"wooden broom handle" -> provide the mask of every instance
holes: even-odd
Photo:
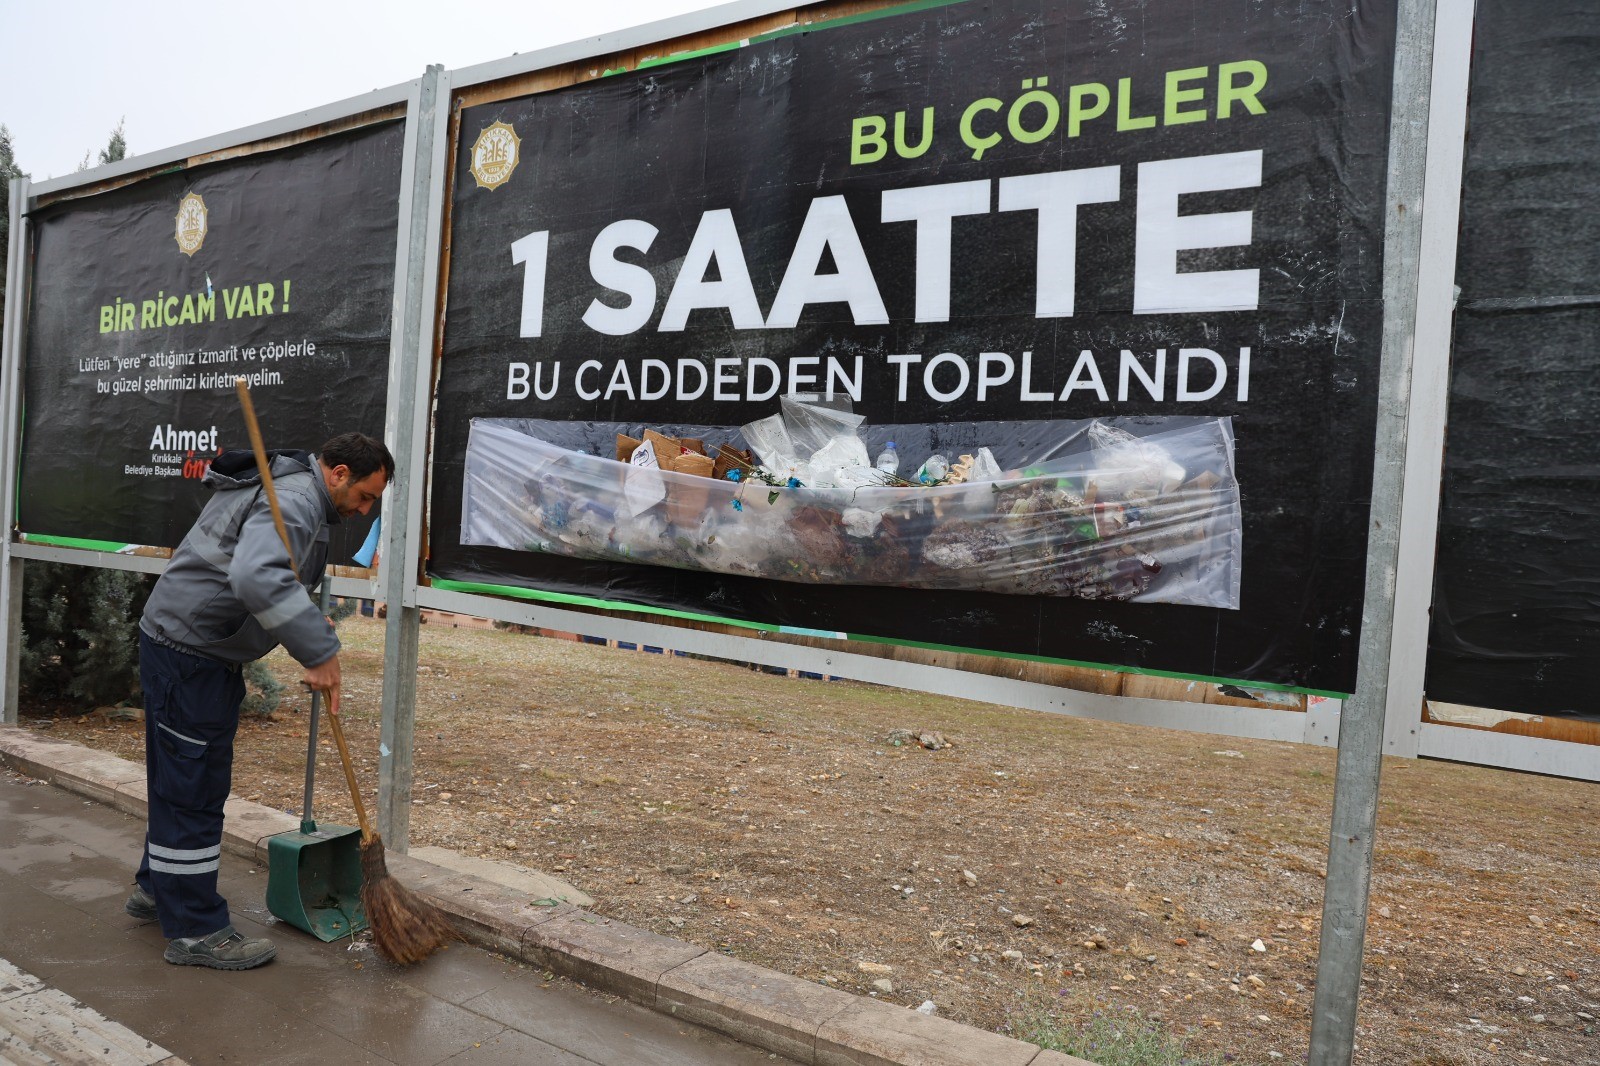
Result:
[[[245,380],[241,377],[236,380],[236,387],[263,487],[276,528],[288,555],[291,569],[299,577],[292,549],[276,495],[261,434]],[[370,827],[339,718],[339,689],[335,688],[328,691],[329,707],[329,718],[364,841],[370,841],[374,835]]]
[[[329,694],[329,719],[361,830],[363,842],[370,842],[374,837],[355,776],[351,759],[338,714],[339,690],[334,688]]]
[[[256,463],[276,529],[285,547],[292,571],[298,576],[298,570],[277,498],[261,433],[245,379],[241,377],[236,380],[236,387],[254,454]]]

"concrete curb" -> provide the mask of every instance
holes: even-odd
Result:
[[[465,940],[805,1064],[832,1066],[1093,1066],[1088,1062],[990,1032],[769,970],[563,904],[555,905],[475,875],[460,873],[410,856],[386,855],[389,871],[411,890],[426,896],[451,916]],[[0,727],[0,763],[140,818],[146,813],[144,769],[115,756],[13,727]],[[226,807],[223,848],[266,865],[268,836],[299,830],[298,817],[231,796]]]

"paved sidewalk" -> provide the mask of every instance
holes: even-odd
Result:
[[[7,1045],[7,1013],[0,1010],[0,1059],[24,1062],[25,1034],[102,1015],[144,1039],[91,1061],[165,1063],[283,1063],[521,1064],[575,1066],[591,1063],[667,1066],[747,1066],[789,1061],[659,1013],[543,978],[542,972],[462,943],[409,970],[392,967],[369,950],[350,950],[347,943],[324,944],[270,917],[264,906],[266,869],[224,851],[220,878],[237,926],[246,936],[271,936],[280,947],[277,960],[257,970],[231,973],[165,964],[159,926],[127,918],[122,909],[140,853],[143,826],[128,815],[49,785],[0,769],[0,958],[38,981],[31,987],[0,991],[0,1006],[53,988],[66,995],[41,998],[56,1014],[40,1009],[9,1028],[22,1031]],[[77,1061],[59,1051],[38,1061]],[[91,1009],[78,1011],[67,996]]]
[[[0,958],[0,1062],[22,1066],[52,1066],[57,1063],[102,1063],[106,1066],[184,1066],[183,1061],[155,1044]]]
[[[300,1020],[370,1050],[373,1062],[442,1062],[423,1053],[403,1054],[413,1039],[467,1061],[484,1049],[509,1044],[507,1059],[490,1062],[744,1062],[757,1048],[807,1066],[1093,1066],[1079,1059],[892,1003],[860,997],[648,931],[573,905],[533,895],[503,878],[483,876],[395,852],[388,855],[390,873],[445,912],[466,941],[498,954],[502,969],[492,975],[474,972],[463,988],[448,982],[464,947],[450,960],[432,960],[415,970],[393,970],[375,958],[357,960],[317,948],[297,955],[303,979],[280,976],[295,970],[278,962],[265,969],[266,977],[236,976],[223,989],[259,989],[263,1007],[279,1010],[286,1030]],[[105,958],[113,966],[127,950],[104,924],[108,907],[114,924],[137,854],[147,799],[143,767],[100,751],[38,735],[34,730],[0,726],[0,764],[71,793],[59,797],[75,814],[105,803],[110,823],[91,823],[104,839],[94,846],[88,837],[72,837],[70,844],[114,862],[100,866],[99,883],[73,881],[47,847],[44,855],[22,846],[12,863],[37,864],[64,876],[54,897],[31,901],[65,908],[36,922],[0,920],[0,957],[9,954],[8,931],[62,930],[67,939],[86,918],[99,923],[88,940],[103,945],[98,956],[84,945],[77,962]],[[575,1036],[564,1029],[534,1030],[519,1020],[546,1008],[522,1002],[521,1012],[489,1009],[506,986],[521,995],[547,971],[644,1008],[624,1029],[622,1042],[582,1043],[605,1030],[597,1023]],[[272,920],[262,909],[262,870],[271,836],[297,829],[293,816],[237,797],[228,799],[222,844],[237,923],[245,932]],[[344,1009],[352,972],[371,974],[376,966],[387,980]],[[427,1019],[438,1016],[455,1024],[471,1045],[452,1049]],[[6,873],[7,810],[0,805],[0,877]],[[669,1041],[673,1034],[709,1041],[682,1053]],[[159,988],[191,988],[163,971],[151,980]],[[153,1023],[169,1023],[182,998],[164,1003]],[[34,817],[33,831],[49,834],[52,816]],[[122,935],[142,936],[154,947],[161,943],[153,928]],[[473,1028],[462,1015],[501,1023]],[[202,1013],[189,1016],[196,1027],[215,1018]],[[31,864],[12,872],[35,874]]]

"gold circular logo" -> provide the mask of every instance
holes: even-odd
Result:
[[[495,189],[509,180],[519,161],[520,151],[520,139],[510,125],[497,121],[481,131],[473,147],[471,155],[471,172],[480,188]]]
[[[201,248],[208,232],[207,209],[202,197],[194,193],[189,193],[180,202],[176,220],[175,239],[182,253],[191,256]]]

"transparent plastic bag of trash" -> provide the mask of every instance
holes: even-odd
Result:
[[[785,481],[791,477],[813,487],[854,487],[864,484],[881,484],[887,479],[872,465],[866,445],[856,433],[865,418],[848,410],[848,401],[837,400],[830,404],[800,401],[788,396],[780,400],[780,412],[741,427],[741,434],[762,465]]]
[[[790,487],[747,477],[723,481],[660,469],[644,469],[550,444],[516,420],[474,419],[466,456],[461,543],[783,580],[1172,603],[1237,608],[1241,559],[1241,523],[1230,420],[1188,418],[1164,429],[1160,419],[1143,419],[1135,433],[1104,423],[1060,423],[1060,437],[1076,444],[1045,462],[1001,470],[997,479],[928,486]]]

